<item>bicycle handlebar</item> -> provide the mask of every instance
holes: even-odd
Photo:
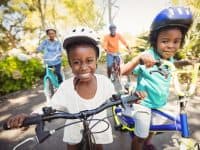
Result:
[[[62,118],[63,119],[86,119],[91,116],[103,111],[104,110],[107,108],[117,105],[123,104],[126,103],[132,103],[136,100],[137,100],[141,99],[137,96],[135,95],[130,95],[123,97],[120,95],[113,95],[112,97],[95,109],[89,110],[85,110],[78,113],[74,113],[60,112],[58,110],[54,110],[50,107],[46,107],[47,112],[44,111],[44,108],[43,110],[44,114],[43,115],[31,116],[27,117],[23,122],[22,126],[20,127],[26,127],[26,126],[39,124],[42,122],[46,121],[50,121],[56,119]],[[3,125],[3,129],[6,130],[11,129],[9,128],[8,127],[6,121]]]
[[[54,61],[56,58],[61,57],[61,54],[58,54],[53,57],[48,59],[44,59],[44,61]]]

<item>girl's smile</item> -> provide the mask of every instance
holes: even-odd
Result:
[[[95,50],[90,46],[84,45],[83,45],[75,47],[73,50],[71,50],[69,54],[70,62],[72,70],[73,74],[74,72],[75,77],[79,79],[80,81],[85,82],[90,81],[93,77],[94,74],[96,70],[96,65],[97,61],[96,54]]]

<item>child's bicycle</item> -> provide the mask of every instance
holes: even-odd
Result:
[[[45,63],[45,75],[43,79],[44,88],[44,92],[46,97],[47,102],[49,101],[55,92],[56,90],[59,86],[58,78],[57,77],[54,72],[54,69],[48,66],[49,65]],[[58,58],[58,57],[62,57],[59,55],[57,55],[52,58],[48,59],[44,59],[44,61],[52,61]],[[61,71],[61,72],[63,80],[64,82],[65,76],[62,68]]]
[[[80,146],[80,150],[95,150],[95,140],[93,136],[93,134],[97,134],[105,131],[109,128],[109,124],[105,119],[113,116],[108,116],[104,118],[97,119],[93,119],[93,117],[92,116],[103,111],[104,110],[113,106],[127,103],[132,103],[136,100],[140,100],[138,99],[140,98],[134,95],[114,95],[98,107],[95,109],[89,110],[85,110],[78,113],[73,114],[57,110],[55,110],[50,107],[44,107],[43,110],[43,115],[31,116],[25,119],[23,123],[22,127],[25,127],[29,125],[36,125],[36,129],[35,130],[36,136],[28,138],[16,145],[13,149],[14,150],[18,149],[20,147],[26,143],[30,141],[33,141],[37,143],[41,143],[47,139],[48,137],[52,135],[57,131],[67,126],[82,122],[83,124],[82,138]],[[57,119],[80,119],[80,120],[72,122],[73,123],[63,125],[54,129],[50,130],[45,130],[44,128],[45,126],[45,122],[48,122],[52,120],[56,120]],[[107,126],[103,131],[100,131],[92,132],[92,128],[94,128],[99,122],[103,122],[108,125]],[[4,123],[3,128],[5,129],[9,129],[6,123]],[[95,121],[94,125],[90,125],[91,121]]]
[[[182,139],[178,141],[180,150],[200,150],[200,144],[196,143],[192,140],[188,140],[190,136],[189,127],[187,119],[186,106],[187,102],[195,92],[195,88],[197,80],[200,63],[196,63],[193,67],[193,68],[188,71],[178,70],[175,69],[175,66],[167,61],[163,61],[163,62],[156,64],[159,65],[158,70],[156,70],[151,73],[157,72],[167,77],[169,75],[167,70],[162,70],[161,66],[162,66],[166,66],[170,69],[174,70],[173,77],[174,75],[175,85],[175,90],[177,87],[177,92],[179,95],[178,104],[179,102],[179,113],[175,118],[174,116],[159,109],[152,109],[152,114],[154,113],[155,114],[166,119],[172,123],[159,124],[151,123],[150,128],[150,132],[157,133],[161,133],[171,131],[177,132],[181,133]],[[114,116],[115,129],[121,131],[128,131],[133,139],[134,136],[134,118],[130,116],[130,113],[126,113],[132,111],[132,109],[130,105],[120,105],[118,106],[113,106],[112,108],[112,112]],[[180,81],[178,81],[178,76],[180,76],[185,73],[190,74],[191,79],[190,84],[187,81],[187,86],[185,91],[182,91],[180,87]]]

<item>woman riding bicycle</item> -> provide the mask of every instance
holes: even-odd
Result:
[[[163,59],[173,62],[173,57],[177,51],[183,46],[185,36],[192,23],[192,15],[189,9],[181,7],[169,7],[171,8],[164,9],[156,16],[152,23],[150,31],[149,40],[152,47],[148,50],[134,58],[128,63],[124,65],[121,69],[122,74],[126,75],[130,73],[137,75],[137,83],[136,90],[145,91],[148,95],[139,105],[137,104],[134,105],[134,118],[136,123],[134,133],[135,135],[132,141],[132,148],[134,149],[141,150],[145,140],[144,149],[155,149],[155,147],[149,142],[153,134],[149,134],[149,130],[151,119],[151,108],[159,108],[164,106],[167,102],[169,92],[171,77],[166,78],[162,75],[157,72],[155,73],[150,73],[157,69],[158,71],[158,66],[154,65],[156,62],[156,60]],[[144,63],[145,65],[140,64]]]
[[[46,59],[48,60],[49,58],[49,61],[46,61],[44,62],[48,64],[48,66],[55,69],[55,74],[56,74],[58,78],[58,82],[61,83],[63,81],[61,71],[61,59],[62,51],[61,44],[60,42],[56,40],[56,30],[52,28],[48,28],[46,31],[46,33],[48,37],[48,39],[46,39],[41,43],[37,49],[39,51],[43,51],[44,53],[44,60]],[[56,56],[59,56],[54,59],[56,60],[52,60],[50,59]]]
[[[120,61],[120,57],[118,56],[119,50],[119,40],[129,51],[130,52],[129,46],[128,45],[122,36],[118,33],[116,33],[116,26],[113,24],[112,24],[109,26],[110,34],[106,35],[104,38],[103,44],[103,48],[104,48],[107,54],[107,74],[110,79],[111,75],[111,69],[113,64],[114,58],[115,57],[117,57],[117,61],[121,62]]]

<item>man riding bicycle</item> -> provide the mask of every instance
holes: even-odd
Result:
[[[106,57],[107,65],[107,74],[110,79],[112,66],[113,65],[114,57],[116,57],[117,56],[118,61],[120,61],[120,57],[117,55],[119,55],[119,41],[121,41],[121,42],[129,51],[130,53],[130,49],[128,45],[122,36],[118,33],[116,33],[116,26],[113,24],[112,24],[109,26],[110,34],[106,35],[104,38],[103,44],[103,48],[104,48],[107,54],[107,59]]]

